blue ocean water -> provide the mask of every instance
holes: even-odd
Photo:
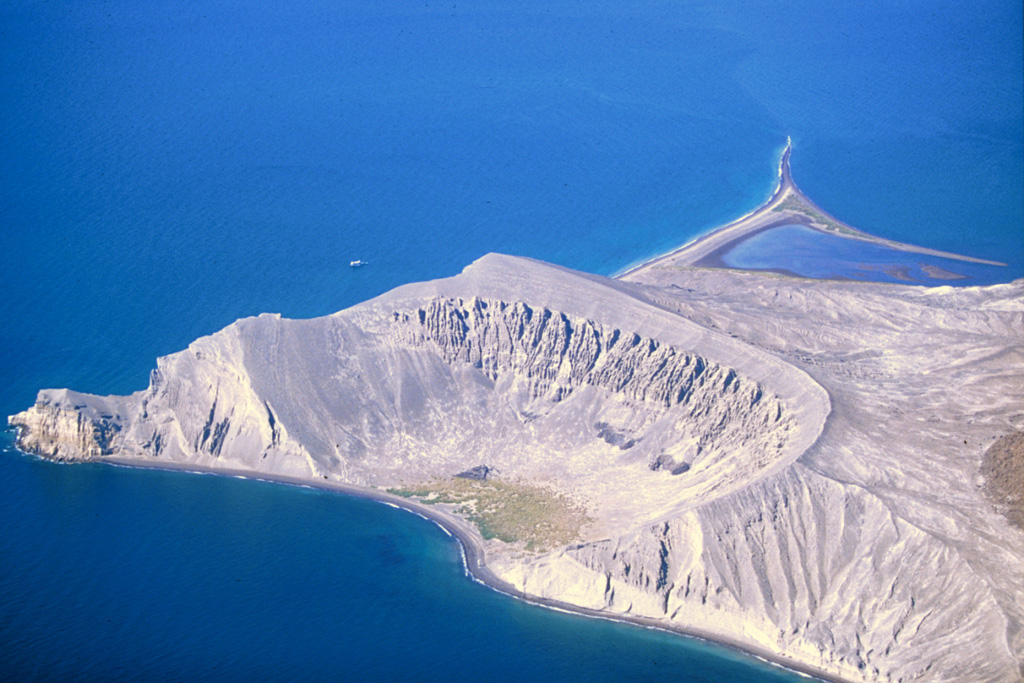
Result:
[[[129,470],[100,465],[64,466],[4,454],[0,477],[5,493],[0,502],[0,595],[4,595],[1,629],[3,680],[250,681],[255,680],[508,681],[625,680],[748,681],[791,682],[796,676],[728,650],[661,632],[554,612],[505,597],[465,578],[459,548],[438,527],[409,513],[364,500],[267,483],[169,472]],[[35,533],[34,553],[26,555],[17,539]]]
[[[142,2],[84,0],[31,3],[0,0],[0,413],[9,414],[30,405],[38,388],[66,386],[99,394],[142,390],[155,360],[243,316],[270,311],[297,318],[330,313],[406,282],[450,275],[489,251],[521,254],[608,275],[757,207],[771,193],[781,145],[793,136],[793,177],[815,202],[843,221],[885,237],[1008,262],[1006,280],[1024,274],[1021,5],[1003,2],[928,5],[797,0],[755,7],[743,2],[408,2]],[[493,662],[493,677],[564,679],[557,656],[572,634],[587,643],[574,662],[645,648],[690,648],[681,639],[541,612],[490,593],[461,578],[452,544],[411,516],[322,494],[181,475],[48,465],[11,453],[8,436],[0,462],[3,493],[0,641],[7,671],[38,678],[220,678],[253,665],[284,679],[299,671],[332,678],[345,662],[378,649],[390,667],[411,637],[401,622],[412,618],[423,663],[413,678],[444,678],[467,663],[456,643],[460,634],[482,634],[474,665]],[[406,571],[446,590],[396,593]],[[716,670],[713,680],[748,680],[742,665],[733,675]],[[379,555],[389,542],[403,561],[390,564]],[[349,582],[361,590],[330,603]],[[346,265],[358,257],[371,265],[354,271]]]
[[[800,225],[785,225],[760,232],[738,243],[722,256],[722,260],[728,267],[759,270],[780,270],[815,279],[842,279],[933,286],[976,286],[1002,282],[1006,271],[1003,266],[963,261],[892,249],[881,245],[819,232]]]

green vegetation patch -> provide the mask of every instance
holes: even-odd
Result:
[[[823,229],[842,234],[853,235],[857,232],[845,226],[810,206],[802,199],[794,195],[790,195],[771,211],[778,212],[788,211],[801,214],[809,218],[811,222],[819,226]]]
[[[1024,432],[1017,431],[1006,435],[1000,438],[987,449],[983,457],[981,472],[985,479],[985,490],[998,509],[1017,527],[1024,529]]]
[[[448,480],[437,480],[419,485],[388,489],[391,494],[416,499],[423,503],[454,505],[456,513],[465,517],[475,524],[485,539],[496,539],[509,543],[523,542],[527,550],[543,550],[566,545],[579,538],[581,528],[589,521],[584,508],[569,497],[541,486],[490,479],[484,481],[457,478]]]

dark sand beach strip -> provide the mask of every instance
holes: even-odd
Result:
[[[598,611],[554,600],[527,595],[501,579],[488,568],[485,559],[484,541],[478,530],[469,523],[442,510],[379,490],[324,480],[279,474],[258,473],[228,468],[215,468],[183,463],[161,462],[116,456],[106,456],[97,462],[132,468],[140,468],[231,477],[311,488],[358,497],[405,510],[433,522],[457,540],[463,551],[465,571],[470,578],[498,592],[534,605],[571,614],[640,626],[680,635],[719,645],[793,672],[829,683],[845,683],[845,679],[836,677],[803,664],[779,657],[773,653],[705,631],[677,627],[653,619]]]

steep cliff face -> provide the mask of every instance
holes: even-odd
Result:
[[[664,470],[676,475],[696,470],[706,463],[720,463],[730,452],[742,449],[748,460],[766,465],[781,455],[794,421],[778,397],[729,368],[649,338],[542,308],[535,310],[524,303],[435,298],[412,315],[413,329],[410,340],[414,346],[431,345],[451,365],[465,364],[481,371],[525,423],[553,415],[583,387],[615,401],[615,411],[601,411],[592,424],[581,424],[590,440],[596,437],[623,452],[622,458],[644,461],[650,471]]]
[[[243,366],[237,335],[230,328],[215,335],[198,340],[183,352],[159,359],[147,390],[124,397],[100,397],[63,390],[41,390],[34,407],[8,419],[19,431],[18,446],[26,451],[67,460],[93,460],[112,455],[150,458],[205,465],[232,465],[285,473],[310,474],[309,458],[302,445],[289,438],[286,428],[276,421],[273,406],[255,392]]]
[[[525,302],[430,295],[416,305],[378,306],[367,312],[296,322],[269,316],[243,320],[159,362],[146,391],[117,400],[43,391],[34,407],[11,420],[22,429],[22,448],[68,459],[94,459],[111,454],[329,478],[357,484],[391,485],[448,476],[483,463],[510,477],[545,482],[576,495],[593,510],[588,536],[601,537],[715,497],[743,484],[782,459],[796,455],[789,446],[800,425],[783,400],[762,385],[728,367],[655,339]],[[103,407],[117,401],[115,413]]]
[[[67,390],[55,390],[41,393],[36,405],[31,409],[10,420],[11,424],[19,427],[18,448],[58,461],[70,461],[97,458],[115,453],[121,441],[122,417],[119,411],[121,402],[77,393]]]

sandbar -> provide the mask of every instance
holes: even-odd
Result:
[[[782,153],[778,173],[778,184],[769,199],[757,209],[735,221],[714,229],[674,250],[623,271],[614,277],[630,281],[647,270],[668,267],[704,267],[727,268],[721,258],[739,243],[763,231],[787,225],[801,225],[820,232],[862,241],[901,251],[972,263],[1004,267],[1004,263],[903,243],[875,236],[857,229],[832,216],[809,199],[798,187],[792,177],[790,166],[792,143],[790,139]]]

